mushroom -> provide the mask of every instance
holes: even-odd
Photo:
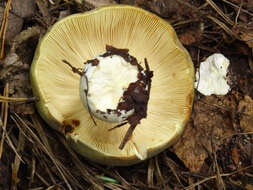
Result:
[[[140,8],[124,5],[114,5],[96,9],[85,13],[72,15],[63,19],[56,23],[40,42],[37,48],[31,68],[31,81],[34,94],[40,99],[36,104],[39,113],[49,126],[63,133],[70,144],[76,151],[88,159],[101,164],[118,166],[123,165],[131,165],[151,157],[166,149],[176,141],[182,133],[191,113],[194,91],[194,71],[192,62],[188,53],[179,41],[174,30],[168,23],[157,16]],[[121,123],[116,123],[124,120],[103,120],[91,110],[89,111],[89,99],[84,100],[85,95],[80,95],[81,89],[85,90],[85,81],[82,76],[89,60],[93,60],[106,51],[106,46],[129,50],[129,54],[137,59],[141,66],[148,65],[153,74],[146,114],[129,137],[123,148],[119,148],[130,126],[130,122],[120,127]],[[135,81],[128,81],[129,85]],[[134,113],[130,113],[127,117]]]

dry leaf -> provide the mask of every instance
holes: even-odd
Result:
[[[191,123],[188,123],[185,130],[183,135],[179,141],[174,145],[172,149],[175,153],[184,163],[187,168],[192,172],[199,172],[203,165],[205,160],[208,156],[208,155],[204,148],[201,144],[199,144],[196,138],[199,138],[199,132],[195,129]]]
[[[232,109],[227,107],[227,103],[234,107],[233,99],[229,100],[221,97],[209,96],[210,97],[205,97],[198,101],[194,103],[194,107],[192,117],[192,123],[188,123],[184,132],[180,140],[173,146],[173,150],[179,158],[183,161],[187,168],[192,172],[199,172],[203,165],[205,160],[208,156],[208,152],[212,153],[211,139],[215,143],[219,144],[220,142],[216,139],[219,139],[225,136],[233,134],[231,120],[228,116],[227,119],[220,111],[221,109],[215,106],[216,105],[222,106],[227,109]],[[220,146],[216,148],[219,150]]]

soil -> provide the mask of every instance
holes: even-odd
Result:
[[[253,190],[253,184],[253,24],[253,2],[249,0],[176,0],[172,1],[164,0],[51,0],[25,0],[21,3],[17,0],[1,0],[0,5],[0,20],[2,28],[0,32],[1,47],[0,56],[0,99],[1,105],[0,134],[0,189],[77,189],[90,189],[149,190],[163,189],[167,190],[190,189],[229,189]],[[35,50],[39,40],[52,25],[62,18],[71,14],[86,11],[109,4],[127,4],[141,7],[157,15],[171,24],[177,33],[180,41],[190,53],[195,69],[199,68],[200,63],[213,53],[222,53],[230,60],[229,75],[230,91],[227,95],[221,96],[217,95],[205,96],[196,91],[194,101],[192,115],[181,138],[172,146],[155,157],[136,165],[128,167],[106,167],[86,160],[75,153],[68,145],[63,136],[48,127],[42,120],[34,107],[34,103],[37,99],[32,94],[29,76],[29,72]]]

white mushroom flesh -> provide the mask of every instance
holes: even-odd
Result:
[[[210,56],[203,62],[201,62],[200,67],[196,73],[196,78],[195,87],[198,91],[204,95],[208,96],[214,94],[219,95],[223,95],[227,94],[230,89],[230,87],[227,83],[227,78],[226,76],[228,71],[229,61],[224,55],[216,53]]]
[[[128,111],[124,110],[117,110],[118,103],[122,101],[124,91],[128,88],[129,84],[138,81],[138,69],[136,65],[132,65],[119,55],[113,55],[105,57],[99,56],[95,58],[99,60],[99,64],[95,66],[90,63],[86,63],[84,69],[85,75],[81,76],[80,87],[80,94],[82,102],[86,108],[89,106],[89,108],[92,114],[101,119],[106,121],[113,122],[120,122],[125,120],[129,116],[134,113],[134,109]],[[108,109],[112,110],[116,110],[119,112],[108,112]],[[87,91],[87,98],[85,91]],[[88,100],[88,105],[87,104]]]

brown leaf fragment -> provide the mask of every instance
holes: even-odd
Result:
[[[16,15],[22,18],[26,18],[31,17],[35,14],[35,10],[36,6],[35,5],[35,1],[33,0],[21,0],[23,1],[17,0],[12,0],[12,7],[11,12],[12,12]]]
[[[245,95],[244,99],[239,102],[238,111],[244,113],[246,113],[241,115],[240,124],[241,128],[245,131],[243,132],[253,132],[253,101],[250,96]]]
[[[198,131],[195,129],[191,123],[188,123],[184,132],[181,138],[172,148],[173,152],[182,160],[187,168],[192,172],[199,172],[202,167],[203,163],[204,165],[204,161],[208,156],[208,155],[204,148],[199,144],[198,143],[196,139],[198,135]]]
[[[7,29],[5,34],[5,38],[6,42],[10,41],[11,40],[21,31],[23,24],[23,19],[11,13],[9,13],[8,20],[8,24]],[[4,8],[2,7],[0,7],[0,23],[2,23],[3,19],[4,12]]]

